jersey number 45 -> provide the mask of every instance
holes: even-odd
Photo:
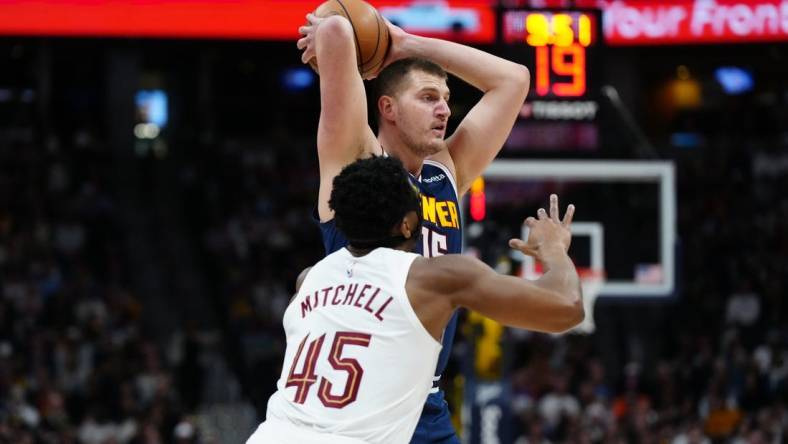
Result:
[[[368,347],[371,340],[371,335],[357,332],[336,332],[328,357],[329,364],[336,370],[346,372],[348,376],[344,390],[339,394],[333,394],[333,384],[324,377],[321,377],[318,393],[318,397],[324,406],[330,408],[342,408],[356,400],[363,373],[363,369],[357,360],[352,358],[342,358],[343,348],[348,345]],[[301,372],[296,372],[296,365],[299,360],[309,336],[308,334],[301,342],[297,351],[289,372],[285,387],[296,387],[294,402],[301,404],[305,402],[311,387],[317,381],[318,377],[315,372],[318,358],[325,339],[325,334],[310,342]]]

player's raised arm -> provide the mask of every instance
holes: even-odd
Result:
[[[423,323],[434,334],[439,333],[450,313],[458,306],[469,308],[506,325],[538,331],[556,333],[572,328],[584,319],[584,313],[579,278],[572,262],[567,253],[571,237],[569,229],[574,210],[571,205],[563,221],[558,219],[558,199],[554,194],[551,198],[550,216],[540,208],[538,219],[530,218],[526,221],[532,229],[527,243],[515,238],[509,243],[512,247],[535,257],[543,263],[546,271],[540,279],[532,281],[499,274],[480,261],[466,256],[448,255],[430,259],[420,259],[422,265],[414,264],[408,279],[407,291]]]
[[[332,219],[333,213],[328,206],[333,178],[339,173],[342,168],[367,152],[374,152],[377,141],[368,125],[366,98],[363,82],[357,67],[356,49],[351,25],[346,18],[338,16],[323,18],[308,14],[308,24],[298,29],[303,36],[297,43],[298,48],[303,50],[302,61],[306,63],[315,56],[319,69],[321,104],[321,110],[317,138],[317,144],[321,178],[318,202],[319,218],[324,221]]]
[[[471,47],[438,39],[419,37],[404,33],[392,26],[392,35],[401,35],[399,46],[400,56],[412,56],[426,58],[442,66],[445,70],[467,82],[482,91],[484,95],[465,117],[451,137],[447,141],[450,155],[455,167],[459,193],[464,194],[470,187],[473,180],[483,172],[503,146],[522,107],[530,86],[530,73],[526,67]]]

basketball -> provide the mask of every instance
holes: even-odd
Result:
[[[388,28],[384,20],[373,6],[362,0],[328,0],[319,6],[315,11],[315,15],[322,17],[327,17],[331,15],[340,15],[348,19],[353,29],[356,45],[357,63],[360,74],[364,77],[377,71],[383,63],[389,49],[390,39]],[[312,58],[309,62],[315,71],[319,73],[316,59]]]

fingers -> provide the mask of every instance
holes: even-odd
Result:
[[[552,220],[557,223],[560,223],[559,214],[559,209],[558,196],[555,194],[551,194],[549,198],[549,215]]]
[[[558,197],[555,193],[550,195],[549,210],[549,216],[543,207],[537,210],[537,217],[539,221],[546,220],[551,220],[558,224],[562,224],[568,227],[572,222],[575,211],[575,206],[571,204],[568,206],[562,222],[560,218],[560,214]],[[528,227],[533,228],[537,221],[534,217],[528,217],[524,222]]]
[[[568,205],[566,212],[564,216],[563,221],[560,220],[560,214],[558,196],[555,194],[550,194],[550,204],[549,215],[552,220],[557,223],[561,223],[568,228],[573,219],[575,208],[572,204]],[[543,219],[542,215],[543,209],[540,209],[538,213],[540,219]]]
[[[523,253],[529,256],[537,257],[537,251],[529,246],[527,243],[520,239],[513,238],[509,240],[509,246],[514,249],[518,250]]]
[[[571,204],[567,206],[567,209],[563,220],[563,224],[565,227],[569,227],[571,225],[572,221],[575,211],[575,206]]]
[[[314,56],[314,48],[310,48],[316,25],[323,19],[316,16],[312,13],[308,13],[306,17],[308,23],[299,27],[298,30],[299,34],[303,37],[298,40],[296,45],[298,49],[303,51],[301,57],[302,63],[307,64]]]
[[[298,40],[296,45],[298,49],[303,51],[301,58],[302,62],[306,64],[310,60],[314,57],[314,48],[310,48],[310,44],[313,42],[313,38],[314,26],[308,25],[300,26],[298,30],[303,37]]]

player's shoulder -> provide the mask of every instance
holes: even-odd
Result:
[[[474,258],[458,254],[450,254],[430,258],[420,257],[414,260],[408,277],[410,284],[440,293],[451,291],[459,287],[466,286],[472,280],[479,270],[479,261]]]
[[[446,149],[424,159],[423,169],[434,170],[440,170],[447,174],[453,178],[456,176],[456,167],[448,149]]]
[[[425,160],[422,168],[421,179],[421,183],[431,184],[448,179],[450,175],[450,171],[443,165],[433,161]]]
[[[452,163],[443,163],[445,162],[433,158],[429,158],[424,160],[421,173],[420,183],[423,188],[436,189],[438,188],[447,190],[449,189],[453,190],[455,195],[458,196],[458,192],[456,176]]]

